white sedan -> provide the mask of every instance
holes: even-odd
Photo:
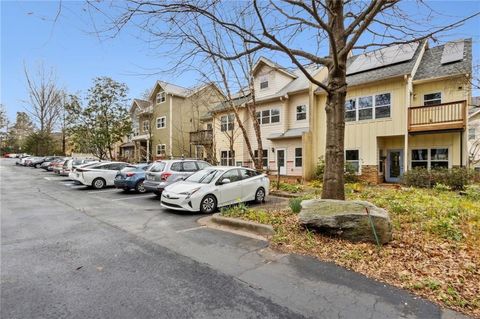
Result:
[[[119,162],[109,162],[105,163],[99,163],[95,165],[76,169],[76,179],[81,183],[86,186],[90,186],[96,189],[100,189],[105,187],[114,185],[114,180],[116,176],[118,171],[124,168],[129,163]]]
[[[263,202],[268,194],[269,190],[269,180],[267,176],[250,169],[239,167],[210,167],[195,173],[184,180],[175,183],[166,187],[162,193],[161,198],[161,206],[169,209],[190,211],[195,212],[199,211],[206,214],[215,212],[217,208],[237,203],[250,201]]]

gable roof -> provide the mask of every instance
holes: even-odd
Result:
[[[258,68],[263,64],[264,64],[289,76],[293,78],[297,78],[297,75],[290,71],[286,68],[276,63],[269,59],[262,56],[259,59],[255,64],[252,69],[252,75],[256,73]]]
[[[280,97],[297,92],[308,89],[310,85],[310,81],[300,69],[296,69],[291,72],[295,74],[296,78],[287,84],[278,91],[272,94],[256,99],[259,102],[267,100],[274,98]],[[305,67],[307,71],[314,77],[323,67],[319,67],[315,65],[310,65]]]
[[[130,113],[132,113],[135,106],[138,106],[139,108],[144,109],[150,106],[152,104],[148,101],[144,100],[135,98],[134,100],[133,98],[132,104],[130,108]]]
[[[188,89],[184,87],[167,82],[159,80],[157,80],[150,93],[149,98],[150,99],[152,99],[153,92],[156,90],[157,86],[159,86],[168,94],[177,95],[175,96],[185,97],[188,95],[189,89]]]
[[[480,113],[480,96],[476,96],[478,97],[473,97],[472,96],[469,110],[468,111],[470,119]]]
[[[442,45],[426,49],[421,61],[418,69],[414,77],[414,81],[418,80],[465,74],[472,74],[472,39],[465,39],[463,40],[459,40]],[[442,63],[442,55],[444,55],[444,50],[449,44],[462,42],[464,43],[463,50],[463,58],[449,63]]]

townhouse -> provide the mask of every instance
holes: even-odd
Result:
[[[209,83],[191,88],[186,88],[163,81],[157,81],[146,100],[134,99],[130,108],[133,130],[130,140],[121,145],[123,154],[133,154],[134,161],[143,161],[167,158],[192,157],[198,157],[198,150],[190,143],[189,136],[190,132],[199,130],[201,124],[200,117],[207,112],[210,105],[224,99],[222,93],[215,84]]]
[[[469,109],[468,132],[468,149],[470,164],[474,168],[480,172],[480,97],[475,97],[470,100],[472,101],[471,106]]]
[[[270,173],[302,178],[303,172],[303,162],[305,157],[309,156],[308,140],[304,140],[305,133],[310,131],[310,107],[313,103],[313,87],[304,74],[299,70],[289,70],[263,57],[258,60],[252,69],[254,92],[254,99],[250,92],[241,92],[230,101],[224,101],[213,106],[211,110],[204,120],[204,130],[212,137],[211,144],[217,162],[222,165],[233,165],[253,167],[254,165],[239,124],[244,126],[254,154],[254,158],[258,158],[258,146],[257,137],[253,125],[253,115],[259,121],[262,146],[263,168]],[[310,66],[307,70],[315,77],[325,77],[326,69]],[[246,105],[255,103],[255,114],[250,114]],[[233,108],[237,110],[240,121],[237,121]],[[200,137],[191,140],[199,141]]]
[[[345,106],[345,159],[357,172],[364,179],[373,183],[390,182],[399,182],[403,173],[411,168],[421,167],[429,169],[442,167],[449,168],[467,165],[468,160],[466,128],[468,123],[467,112],[467,103],[471,95],[470,85],[472,48],[471,40],[461,40],[430,48],[426,42],[391,47],[352,57],[347,62],[347,100]],[[318,88],[315,93],[317,98],[313,113],[312,136],[314,153],[307,165],[313,168],[316,159],[324,155],[325,145],[325,110],[326,94]]]

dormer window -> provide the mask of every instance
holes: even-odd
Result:
[[[166,101],[166,92],[164,91],[160,91],[162,92],[157,93],[156,98],[156,102],[157,104],[162,103]]]
[[[268,82],[268,77],[267,75],[263,75],[261,76],[260,77],[260,89],[264,89],[268,88],[269,83]]]

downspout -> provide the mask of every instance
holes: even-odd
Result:
[[[173,106],[173,94],[170,94],[169,113],[169,142],[170,158],[174,157],[173,156],[172,148],[173,148]]]
[[[462,131],[460,131],[460,167],[464,167],[463,160],[463,136],[464,132]]]

